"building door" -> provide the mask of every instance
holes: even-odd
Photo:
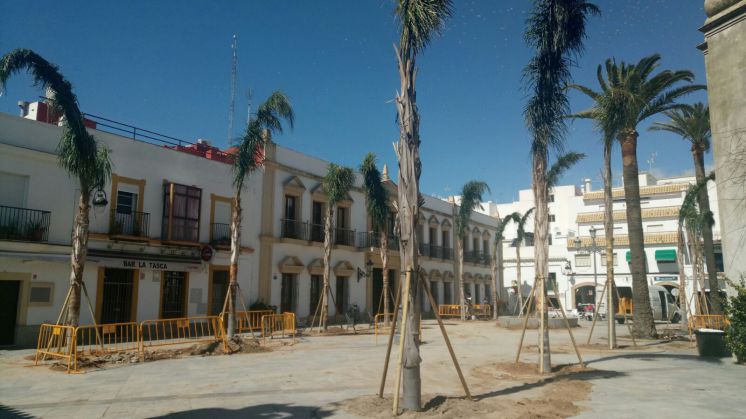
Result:
[[[106,268],[104,272],[101,313],[101,324],[129,322],[132,321],[132,306],[134,291],[134,275],[135,271],[131,270]]]
[[[446,304],[453,304],[452,293],[452,283],[450,282],[444,282],[443,293],[443,303]]]
[[[295,302],[296,298],[295,294],[296,278],[296,274],[292,274],[282,273],[281,296],[281,302],[280,309],[281,313],[290,312],[295,312]]]
[[[348,297],[348,277],[336,276],[336,291],[335,295],[336,309],[337,314],[342,314],[347,310],[349,298]]]
[[[211,293],[210,310],[209,315],[219,315],[222,311],[227,293],[229,278],[229,271],[225,270],[217,270],[212,272],[211,285]]]
[[[0,281],[0,345],[13,345],[17,318],[19,293],[21,281]]]
[[[187,299],[187,276],[186,272],[164,271],[163,276],[161,295],[161,318],[176,318],[187,317],[186,303]]]
[[[381,268],[374,268],[373,271],[372,295],[372,305],[373,309],[371,311],[373,315],[384,312],[383,305],[383,277]]]
[[[323,285],[323,275],[311,275],[311,279],[310,300],[310,306],[309,311],[311,315],[316,315],[317,311],[320,302]]]

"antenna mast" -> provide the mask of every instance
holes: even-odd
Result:
[[[232,56],[231,79],[231,93],[229,109],[228,139],[228,144],[232,144],[231,143],[233,139],[233,134],[235,107],[236,89],[237,67],[237,37],[234,33],[232,41]]]

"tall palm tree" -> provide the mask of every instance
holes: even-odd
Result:
[[[523,306],[522,291],[521,262],[521,254],[520,252],[521,246],[525,241],[527,239],[528,235],[525,229],[526,223],[528,219],[535,209],[535,207],[532,207],[517,218],[517,229],[516,238],[514,241],[516,249],[516,278],[518,286],[517,290],[518,302],[518,306],[521,311]]]
[[[697,184],[703,183],[706,177],[704,163],[704,155],[710,148],[711,131],[709,116],[709,107],[701,102],[679,109],[671,109],[662,113],[670,119],[666,122],[656,122],[649,128],[652,130],[673,132],[691,143],[691,151],[693,159]],[[712,226],[705,222],[702,226],[702,232],[705,261],[707,268],[708,280],[710,288],[710,301],[712,308],[711,314],[723,314],[723,309],[719,294],[719,289],[715,261]],[[710,212],[708,189],[702,186],[698,191],[698,204],[701,212],[705,214]]]
[[[366,198],[366,206],[368,214],[371,220],[373,231],[378,231],[380,237],[379,244],[379,248],[382,265],[382,287],[384,311],[384,324],[387,328],[389,324],[389,298],[388,257],[388,234],[387,223],[390,213],[388,192],[383,185],[381,173],[376,166],[376,155],[368,152],[360,166],[360,171],[363,177],[363,186]]]
[[[573,118],[591,119],[595,126],[596,130],[602,133],[603,137],[604,166],[603,170],[604,194],[604,225],[607,291],[607,310],[609,314],[608,331],[608,340],[610,349],[616,348],[616,341],[615,324],[611,316],[614,311],[614,299],[615,291],[613,254],[613,215],[612,176],[611,159],[614,140],[617,136],[619,127],[613,126],[615,120],[609,115],[617,110],[613,108],[614,99],[613,92],[609,89],[603,78],[601,65],[597,68],[597,77],[602,90],[598,93],[582,85],[573,84],[569,86],[582,92],[591,98],[594,102],[591,108],[569,116]]]
[[[543,284],[548,275],[548,191],[546,180],[549,152],[562,150],[566,128],[564,116],[568,114],[569,105],[565,87],[571,80],[570,68],[574,63],[574,59],[583,51],[583,41],[586,36],[586,21],[590,15],[600,14],[598,7],[585,0],[534,0],[533,8],[527,21],[525,39],[536,52],[524,70],[524,82],[531,95],[524,109],[525,120],[531,136],[532,176],[532,185],[536,209],[534,220],[536,275],[539,281],[540,301],[544,315],[541,324],[546,326],[546,288]],[[542,358],[539,363],[540,372],[550,371],[549,338],[548,329],[544,326],[540,336]]]
[[[355,174],[351,168],[339,166],[331,162],[328,167],[327,172],[322,182],[322,189],[327,198],[324,235],[324,259],[323,286],[321,302],[322,306],[321,313],[320,326],[327,330],[328,304],[328,297],[331,292],[330,286],[331,260],[332,236],[332,219],[334,212],[334,207],[347,197],[355,182]]]
[[[648,291],[640,201],[637,156],[638,125],[649,117],[671,110],[686,107],[675,101],[687,94],[704,88],[704,86],[691,84],[679,85],[683,83],[691,83],[695,77],[692,72],[685,70],[672,71],[665,70],[652,74],[659,67],[660,55],[656,54],[642,58],[637,64],[617,63],[612,59],[607,60],[603,69],[600,65],[597,72],[601,91],[597,92],[585,87],[580,90],[593,98],[601,97],[606,101],[603,124],[616,133],[616,137],[621,146],[623,169],[624,188],[630,249],[630,269],[633,280],[633,290],[634,312],[633,333],[641,337],[657,337]]]
[[[418,220],[420,203],[419,180],[421,173],[419,124],[420,120],[416,102],[416,56],[425,49],[435,35],[441,32],[451,12],[451,0],[398,0],[395,13],[399,23],[400,35],[399,44],[396,48],[397,67],[400,75],[400,88],[396,98],[397,118],[400,129],[400,136],[396,151],[399,164],[398,181],[398,190],[400,241],[400,251],[406,282],[404,289],[416,289],[419,280],[417,259],[416,224]],[[403,340],[404,349],[403,390],[402,408],[418,412],[421,408],[421,391],[419,341],[417,336],[419,328],[419,306],[417,302],[417,292],[411,292],[403,297],[404,304],[412,309],[407,312],[409,326]],[[409,287],[410,281],[414,277],[415,287]]]
[[[495,233],[494,245],[492,251],[492,262],[491,264],[493,280],[493,319],[497,320],[498,314],[498,290],[502,299],[502,292],[505,286],[504,281],[503,247],[504,231],[508,223],[512,221],[517,223],[520,219],[520,213],[513,212],[498,221]]]
[[[464,320],[466,315],[466,303],[464,293],[464,250],[468,223],[470,219],[472,211],[476,208],[481,208],[482,196],[490,190],[486,182],[473,180],[468,182],[463,186],[461,194],[461,200],[458,213],[455,222],[457,255],[459,264],[459,299],[461,307],[461,319]]]
[[[282,133],[282,125],[281,120],[285,120],[292,129],[294,122],[294,113],[288,97],[280,91],[276,91],[263,103],[257,109],[256,118],[249,120],[245,134],[237,146],[233,157],[232,172],[233,176],[234,196],[230,230],[231,234],[231,248],[229,278],[229,286],[224,306],[228,311],[228,339],[233,338],[235,330],[235,319],[236,309],[235,298],[237,294],[238,260],[240,252],[242,214],[241,199],[241,193],[247,177],[256,170],[263,165],[265,143],[271,141],[273,133]]]
[[[83,275],[88,243],[90,202],[93,191],[100,189],[108,182],[111,176],[111,163],[108,156],[108,149],[100,145],[86,129],[76,96],[72,91],[72,85],[59,71],[58,67],[34,52],[26,49],[16,49],[4,55],[0,60],[0,87],[4,88],[9,77],[24,70],[30,72],[35,83],[47,91],[48,99],[56,113],[61,115],[64,119],[61,138],[57,149],[59,165],[71,176],[76,178],[80,189],[72,236],[71,269],[69,281],[71,290],[67,303],[66,324],[75,326],[79,325],[81,289],[83,285]]]

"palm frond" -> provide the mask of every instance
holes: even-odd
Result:
[[[711,130],[709,116],[709,106],[700,102],[678,109],[673,109],[663,112],[665,116],[669,119],[667,122],[656,122],[648,129],[652,131],[665,131],[677,134],[694,145],[706,151],[710,149]]]
[[[381,174],[377,167],[376,160],[376,155],[373,153],[368,153],[364,158],[359,169],[363,178],[363,187],[366,199],[367,211],[371,219],[374,229],[383,230],[389,215],[388,196],[388,192],[383,185],[381,178]]]
[[[443,31],[446,19],[452,15],[452,0],[398,0],[395,13],[400,24],[400,53],[405,59],[417,54],[429,44],[433,36]]]
[[[480,208],[484,193],[491,191],[489,187],[484,181],[473,180],[468,182],[463,186],[461,194],[461,202],[459,206],[459,211],[456,220],[456,227],[457,237],[461,238],[464,233],[472,212],[475,208]]]
[[[568,170],[574,165],[585,157],[585,153],[570,152],[558,157],[557,161],[549,169],[546,174],[547,189],[549,190],[556,185],[561,175]]]
[[[355,175],[352,169],[347,167],[337,165],[333,163],[329,163],[327,170],[327,173],[323,179],[322,184],[322,189],[328,200],[328,205],[333,206],[347,198],[349,192],[354,185],[355,179]]]
[[[281,120],[285,120],[291,128],[294,128],[294,112],[290,100],[287,95],[280,91],[275,91],[268,97],[266,101],[257,108],[256,118],[262,127],[268,131],[270,135],[274,133],[282,134],[283,130]]]
[[[534,211],[536,207],[533,207],[526,211],[524,214],[520,215],[517,221],[518,226],[517,227],[517,239],[520,243],[525,238],[526,234],[525,228],[527,220]]]
[[[494,242],[496,246],[499,245],[501,240],[504,239],[504,231],[507,226],[511,221],[517,223],[519,223],[521,219],[521,215],[517,212],[512,212],[514,213],[509,214],[503,218],[499,221],[496,229]]]

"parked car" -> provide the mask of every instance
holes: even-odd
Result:
[[[649,287],[649,294],[653,316],[655,321],[669,321],[672,323],[678,323],[683,317],[683,313],[680,307],[676,303],[675,297],[665,288],[661,286],[654,285]],[[617,313],[614,315],[619,324],[623,324],[626,319],[633,320],[633,309],[632,292],[630,287],[618,287],[620,292],[620,296]]]

